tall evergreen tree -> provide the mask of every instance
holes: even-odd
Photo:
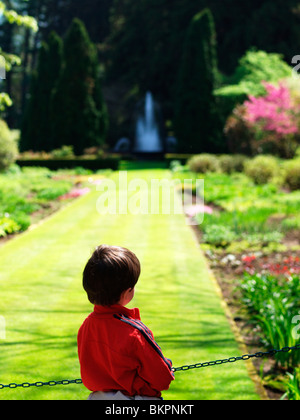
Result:
[[[51,108],[51,116],[54,144],[55,148],[64,145],[73,145],[75,154],[82,154],[83,150],[88,147],[102,144],[105,139],[107,128],[107,117],[106,108],[101,93],[98,58],[95,46],[90,40],[88,33],[84,25],[79,19],[75,18],[72,23],[66,35],[64,45],[64,57],[65,61],[64,68],[54,93]]]
[[[49,34],[48,43],[43,42],[39,51],[38,64],[37,68],[32,77],[30,92],[30,96],[25,113],[22,129],[21,142],[21,150],[33,150],[37,151],[42,150],[49,151],[53,149],[53,138],[51,134],[50,104],[53,92],[61,73],[62,65],[62,40],[55,32]]]
[[[175,108],[175,112],[174,125],[179,144],[179,149],[188,152],[211,152],[219,141],[219,126],[220,122],[217,110],[216,102],[213,92],[216,83],[217,71],[216,37],[213,18],[209,9],[204,9],[201,13],[197,14],[192,20],[187,32],[185,47],[179,72]]]
[[[27,102],[24,114],[22,123],[20,141],[19,148],[21,152],[31,150],[37,150],[37,138],[38,140],[37,126],[35,125],[35,121],[32,120],[36,113],[38,109],[38,99],[36,93],[38,88],[38,84],[37,80],[38,78],[37,71],[33,71],[31,75],[30,81],[29,98]]]

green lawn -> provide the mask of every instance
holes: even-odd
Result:
[[[94,247],[102,243],[128,247],[136,253],[142,263],[142,271],[135,298],[131,305],[140,307],[142,319],[153,331],[157,341],[167,357],[171,358],[175,366],[224,358],[241,354],[205,260],[183,215],[100,215],[95,208],[100,193],[96,189],[57,213],[38,227],[9,242],[0,249],[0,282],[1,288],[0,315],[6,318],[6,340],[0,340],[1,351],[0,364],[0,383],[16,383],[80,378],[79,365],[77,357],[76,337],[79,326],[92,309],[81,286],[81,272]],[[245,362],[237,363],[178,373],[169,391],[164,393],[164,399],[224,399],[258,399],[253,382],[249,377]],[[6,390],[0,390],[0,399],[86,399],[89,393],[82,384],[50,387]],[[168,171],[161,169],[129,171],[129,179],[135,177],[147,179],[169,177]],[[117,173],[111,177],[117,180]]]

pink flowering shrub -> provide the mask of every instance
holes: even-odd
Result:
[[[289,90],[282,81],[277,87],[267,82],[262,82],[267,92],[266,96],[256,97],[250,95],[248,100],[244,102],[245,112],[245,120],[254,131],[255,135],[254,143],[254,147],[258,148],[257,152],[265,150],[259,150],[269,145],[269,152],[276,151],[283,157],[293,157],[299,142],[299,129],[300,113],[299,108],[294,102]]]
[[[227,120],[224,131],[228,138],[229,142],[229,146],[233,144],[235,147],[234,153],[238,153],[240,146],[245,151],[251,154],[258,154],[262,153],[275,154],[285,158],[293,158],[300,141],[300,109],[297,97],[293,94],[291,89],[282,81],[277,86],[263,81],[262,83],[266,91],[266,95],[257,97],[249,95],[248,99],[242,105],[238,105],[233,111],[232,115]]]
[[[297,117],[293,111],[293,105],[289,91],[281,82],[278,87],[274,86],[270,83],[262,82],[267,92],[267,96],[256,98],[250,94],[249,100],[245,102],[246,112],[247,110],[246,119],[250,124],[259,124],[263,130],[274,132],[279,135],[294,134],[298,132]]]

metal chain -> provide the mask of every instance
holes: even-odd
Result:
[[[21,384],[11,383],[7,385],[0,384],[0,390],[4,388],[8,388],[12,389],[20,387],[26,388],[33,387],[51,386],[60,385],[78,384],[82,384],[82,380],[80,379],[76,379],[74,380],[66,380],[54,381],[54,380],[46,382],[40,382],[30,383],[26,382]]]
[[[291,347],[285,347],[279,350],[275,349],[270,350],[265,352],[259,352],[252,354],[246,354],[242,356],[232,357],[229,358],[216,360],[208,362],[199,363],[173,368],[174,372],[184,371],[192,369],[197,369],[212,366],[224,364],[229,363],[233,363],[242,360],[248,360],[252,358],[260,358],[266,356],[273,356],[278,353],[283,352],[287,352],[291,351],[300,350],[300,343],[296,345]]]
[[[242,360],[244,361],[253,358],[260,358],[266,356],[273,356],[278,353],[282,352],[286,352],[286,353],[291,351],[300,350],[300,343],[296,345],[291,347],[285,347],[279,350],[275,349],[270,350],[265,352],[259,352],[252,354],[246,354],[242,356],[232,357],[229,358],[216,360],[208,362],[199,363],[177,367],[172,368],[173,372],[185,371],[193,369],[197,369],[212,366],[224,364],[229,363],[233,363]],[[82,384],[82,379],[76,379],[74,380],[66,380],[42,382],[29,383],[27,382],[19,384],[11,383],[7,385],[0,384],[0,390],[6,388],[13,389],[21,387],[24,388],[35,387],[50,386],[61,385],[78,384]]]

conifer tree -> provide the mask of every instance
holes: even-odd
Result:
[[[51,109],[52,131],[55,149],[65,145],[73,145],[75,154],[80,155],[85,148],[102,144],[105,138],[107,129],[107,115],[106,108],[101,93],[98,59],[95,46],[91,41],[84,25],[79,19],[75,18],[67,32],[64,43],[64,67],[52,99]]]
[[[31,81],[30,92],[30,96],[24,116],[20,145],[21,150],[50,151],[53,149],[53,140],[51,132],[50,104],[52,96],[54,90],[61,72],[62,64],[62,40],[56,33],[52,32],[49,36],[47,43],[43,42],[39,51],[38,64],[36,71],[33,72]]]
[[[212,152],[219,140],[218,132],[220,132],[220,123],[217,111],[216,101],[213,92],[215,86],[217,75],[216,37],[213,18],[209,9],[205,9],[193,18],[188,29],[186,39],[184,51],[178,77],[177,92],[176,96],[174,125],[179,145],[179,150],[187,152]]]

